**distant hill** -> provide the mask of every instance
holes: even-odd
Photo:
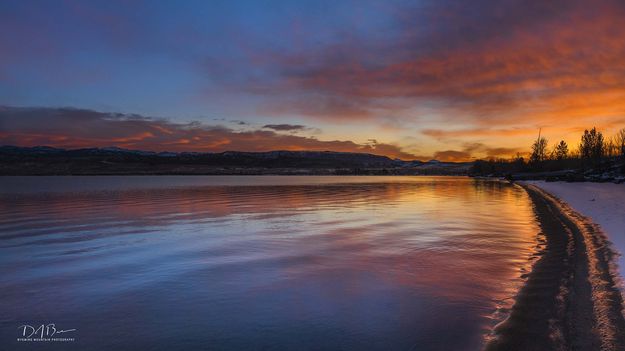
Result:
[[[292,151],[240,152],[230,151],[215,153],[181,152],[158,152],[131,150],[114,147],[75,149],[69,150],[44,146],[30,147],[2,146],[0,150],[0,175],[57,175],[134,174],[423,174],[465,174],[471,164],[465,163],[447,163],[436,161],[429,162],[394,160],[387,157],[373,154],[324,151]]]

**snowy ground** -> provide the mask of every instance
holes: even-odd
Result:
[[[625,277],[625,184],[601,183],[574,183],[558,182],[528,181],[527,183],[533,184],[554,195],[566,202],[579,213],[592,219],[596,224],[600,225],[603,231],[607,234],[609,239],[613,244],[615,249],[621,253],[618,262],[621,277]]]

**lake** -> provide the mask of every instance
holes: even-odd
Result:
[[[502,182],[457,177],[171,176],[108,176],[99,177],[1,177],[0,194],[0,344],[12,350],[463,350],[479,350],[495,324],[504,319],[537,248],[539,229],[529,197],[522,188]],[[26,328],[54,323],[54,331],[69,330],[51,337],[73,340],[18,341]]]

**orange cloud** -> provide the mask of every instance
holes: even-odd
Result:
[[[522,149],[518,148],[502,147],[491,147],[481,143],[465,143],[464,147],[460,150],[451,150],[439,151],[434,153],[434,158],[441,161],[456,162],[468,162],[480,157],[475,156],[480,155],[487,158],[509,158],[519,153],[523,153]]]
[[[153,151],[191,151],[206,152],[294,150],[359,152],[371,153],[409,160],[423,158],[405,151],[397,145],[377,142],[362,144],[347,140],[336,140],[326,141],[298,135],[277,133],[271,130],[261,130],[238,131],[219,126],[209,126],[196,123],[184,124],[132,115],[109,114],[90,110],[41,108],[23,108],[1,107],[0,112],[0,143],[22,146],[31,146],[44,145],[67,148],[105,147],[110,146]]]
[[[279,93],[289,95],[284,99],[270,99],[267,111],[278,114],[296,113],[335,121],[348,120],[371,120],[390,115],[405,115],[404,111],[421,106],[430,106],[443,123],[461,122],[472,127],[465,133],[458,131],[457,136],[488,136],[501,139],[512,134],[519,136],[540,126],[563,127],[588,127],[592,122],[600,128],[615,128],[622,124],[625,113],[625,38],[625,7],[621,1],[601,0],[592,3],[568,2],[513,1],[504,3],[481,0],[467,4],[429,4],[426,10],[405,11],[397,16],[403,32],[390,39],[391,43],[375,44],[346,41],[311,53],[308,59],[284,57],[280,63],[284,66],[282,80],[265,90],[273,95]],[[422,36],[419,21],[432,24],[432,32]],[[469,15],[473,7],[480,9],[480,15],[473,18]],[[491,127],[493,132],[485,132],[484,125]],[[405,118],[419,119],[409,114]]]
[[[451,162],[463,162],[471,160],[471,155],[469,152],[453,150],[447,150],[445,151],[439,151],[434,153],[434,158],[440,161]]]
[[[501,129],[479,128],[472,128],[470,129],[453,129],[449,130],[439,129],[425,129],[420,132],[425,135],[441,139],[464,137],[476,137],[519,136],[535,135],[537,129],[531,128],[513,128]]]

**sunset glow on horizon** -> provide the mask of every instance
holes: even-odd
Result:
[[[618,0],[578,1],[388,1],[187,1],[183,2],[69,1],[4,1],[0,5],[0,145],[35,146],[42,145],[67,148],[114,146],[137,150],[218,152],[225,151],[318,150],[373,153],[408,160],[469,161],[478,158],[507,157],[527,153],[539,130],[551,145],[563,139],[575,148],[584,129],[596,127],[608,137],[625,126],[625,3]]]

